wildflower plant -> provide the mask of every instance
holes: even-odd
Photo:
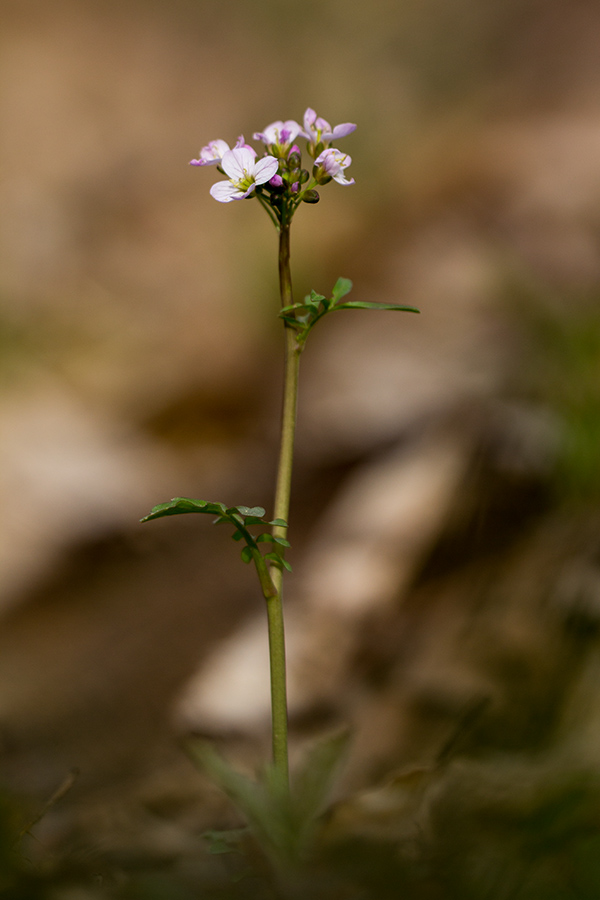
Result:
[[[195,749],[203,764],[240,807],[259,836],[267,830],[271,834],[275,806],[297,835],[307,833],[306,817],[314,818],[327,789],[334,764],[346,743],[337,735],[325,748],[311,756],[313,767],[319,768],[318,759],[326,759],[322,773],[298,773],[296,791],[289,786],[287,701],[283,607],[283,572],[292,570],[286,557],[290,499],[300,357],[314,324],[330,312],[348,309],[371,309],[419,312],[412,307],[344,299],[352,289],[352,281],[339,277],[329,298],[313,290],[301,301],[294,301],[290,265],[290,231],[293,218],[301,204],[313,205],[319,202],[321,189],[332,182],[345,187],[355,183],[346,173],[353,159],[334,144],[352,134],[357,126],[348,122],[333,126],[308,107],[301,124],[295,120],[275,121],[252,136],[261,146],[258,151],[240,136],[232,147],[223,139],[212,140],[201,148],[198,159],[191,160],[190,166],[213,167],[225,178],[210,187],[212,197],[223,204],[245,199],[259,202],[275,226],[279,239],[279,259],[280,316],[285,336],[284,381],[280,444],[273,515],[268,518],[263,506],[228,506],[224,503],[178,497],[154,507],[142,522],[172,515],[196,513],[212,515],[214,523],[230,526],[233,539],[242,544],[241,560],[254,565],[266,604],[269,640],[272,728],[272,761],[260,787],[247,782],[216,757],[212,748]],[[313,795],[308,813],[302,786],[308,779],[318,787],[319,798]],[[285,857],[289,861],[290,844],[287,840]]]

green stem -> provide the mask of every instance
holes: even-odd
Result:
[[[287,701],[285,647],[282,596],[283,569],[275,563],[271,568],[271,576],[277,595],[267,600],[271,686],[273,762],[284,780],[289,783]],[[293,452],[296,417],[300,349],[297,344],[294,329],[285,324],[285,366],[280,450],[274,509],[274,517],[288,521],[289,514]],[[280,230],[279,255],[279,272],[281,307],[293,304],[290,268],[290,236],[288,223],[282,223]],[[287,526],[273,526],[273,536],[287,537]]]
[[[257,546],[248,544],[250,548],[251,552],[263,594],[267,601],[278,595],[276,589],[266,563],[260,551]]]

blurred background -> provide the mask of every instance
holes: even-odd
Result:
[[[37,846],[63,860],[170,860],[186,854],[192,834],[223,810],[177,744],[189,731],[209,734],[245,765],[263,757],[269,739],[264,610],[254,580],[228,539],[200,516],[137,524],[154,504],[181,495],[271,508],[279,415],[282,339],[277,310],[276,233],[256,203],[216,204],[208,194],[216,172],[187,166],[209,140],[249,138],[275,119],[301,118],[308,105],[331,122],[359,125],[340,147],[352,155],[353,188],[331,185],[294,220],[292,255],[296,300],[312,288],[326,295],[339,275],[353,279],[355,299],[416,305],[422,315],[349,312],[321,323],[303,356],[288,593],[291,724],[296,753],[312,735],[347,722],[355,733],[331,829],[347,839],[404,840],[415,813],[400,772],[426,767],[428,848],[438,862],[434,897],[597,897],[600,577],[600,306],[600,7],[589,0],[371,0],[370,4],[277,0],[119,0],[0,0],[0,197],[0,495],[4,514],[0,545],[0,782],[35,815],[76,767],[79,777],[36,827]],[[392,792],[374,787],[395,776]]]

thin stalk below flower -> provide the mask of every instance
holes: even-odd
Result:
[[[267,213],[269,217],[279,232],[279,223],[271,207],[267,201],[260,192],[256,192],[255,196],[256,196],[260,203]]]
[[[273,761],[282,778],[289,784],[287,699],[283,605],[283,571],[281,565],[273,564],[270,575],[278,595],[267,601],[270,658]],[[296,417],[300,349],[297,344],[294,329],[285,324],[285,365],[280,449],[274,510],[274,517],[288,521],[289,514],[294,440]],[[280,231],[279,254],[279,274],[281,303],[282,307],[293,304],[290,268],[290,239],[289,224],[282,224]],[[273,535],[286,538],[287,526],[273,526]]]

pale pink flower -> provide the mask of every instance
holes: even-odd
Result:
[[[274,146],[282,148],[289,146],[301,131],[301,127],[295,120],[286,120],[285,122],[281,121],[277,121],[272,123],[265,128],[264,132],[256,132],[253,136],[255,140],[260,140],[267,146]]]
[[[210,190],[211,196],[220,202],[226,202],[243,199],[249,196],[256,186],[266,183],[277,173],[279,162],[275,157],[267,156],[257,159],[255,151],[245,146],[241,146],[225,152],[221,160],[221,166],[229,180],[215,183]]]
[[[190,165],[198,166],[215,165],[219,165],[225,152],[231,151],[228,143],[223,140],[218,139],[211,141],[201,149],[198,159],[191,160]],[[245,143],[244,135],[241,135],[237,140],[234,149],[244,147],[251,150],[255,153],[255,151]]]
[[[319,155],[315,161],[315,165],[318,169],[314,177],[318,180],[324,176],[329,176],[341,185],[350,185],[355,183],[353,178],[347,180],[343,170],[351,164],[352,160],[348,154],[345,154],[334,148],[327,148]]]
[[[314,147],[321,142],[326,143],[342,138],[355,131],[357,125],[350,123],[337,124],[333,129],[328,121],[322,118],[317,116],[316,111],[308,107],[304,114],[303,123],[305,128],[300,132],[311,144]]]

